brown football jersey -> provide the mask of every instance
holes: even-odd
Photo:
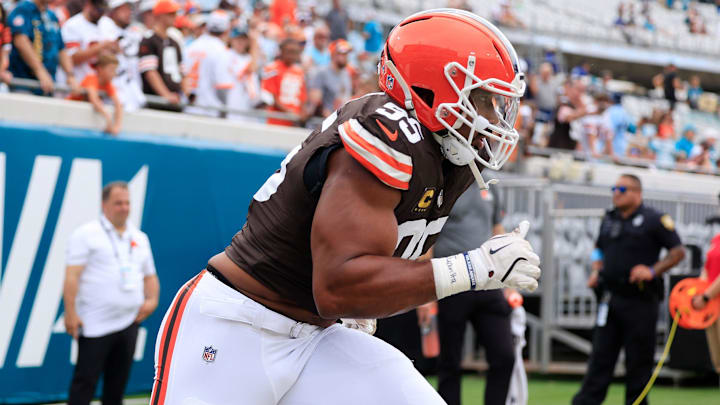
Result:
[[[280,169],[273,174],[255,194],[250,205],[246,223],[234,237],[226,252],[230,259],[265,286],[294,302],[299,306],[317,314],[312,292],[312,264],[310,240],[312,222],[326,173],[327,158],[334,149],[343,148],[363,166],[388,186],[401,190],[401,200],[394,211],[398,225],[398,239],[394,256],[409,259],[416,259],[430,248],[441,230],[455,201],[473,182],[474,178],[468,168],[456,166],[444,159],[439,145],[428,130],[384,93],[373,93],[349,102],[323,121],[322,126],[316,130],[299,146],[292,150],[282,162]]]

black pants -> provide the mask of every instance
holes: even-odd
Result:
[[[657,299],[628,298],[614,295],[610,300],[606,326],[596,327],[593,338],[593,349],[590,357],[588,370],[585,376],[580,390],[573,399],[572,405],[590,405],[601,404],[606,396],[608,387],[612,379],[615,366],[621,347],[625,348],[626,388],[625,404],[632,404],[642,391],[649,380],[653,368],[656,339],[656,327],[659,307]],[[647,404],[646,398],[641,404]]]
[[[511,310],[501,290],[493,291],[468,292],[444,298],[438,302],[438,328],[440,344],[440,356],[438,374],[438,392],[449,405],[460,405],[461,361],[463,343],[467,321],[471,321],[478,340],[486,349],[486,356],[489,367],[487,373],[484,405],[505,405],[515,359],[510,321]]]
[[[78,357],[69,393],[68,405],[86,405],[90,403],[94,395],[97,383],[101,374],[104,375],[102,399],[102,405],[118,405],[122,404],[123,397],[132,364],[138,332],[138,324],[134,323],[127,328],[105,336],[94,338],[80,337],[78,341]]]

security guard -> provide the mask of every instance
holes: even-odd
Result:
[[[626,360],[626,404],[631,404],[640,394],[649,380],[654,362],[656,339],[656,325],[663,288],[661,274],[669,270],[684,258],[685,253],[671,217],[642,204],[642,186],[639,178],[630,174],[622,174],[612,188],[614,209],[608,211],[603,219],[594,254],[593,271],[587,285],[596,289],[599,298],[597,324],[593,339],[593,350],[590,357],[588,369],[580,390],[571,401],[573,405],[601,404],[605,398],[621,346],[625,348]],[[668,254],[662,259],[658,260],[662,248],[668,249]]]

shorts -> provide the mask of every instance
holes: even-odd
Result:
[[[155,360],[156,373],[150,404],[213,405],[246,404],[262,405],[339,404],[347,405],[386,404],[445,404],[425,378],[416,371],[408,358],[388,344],[368,334],[336,324],[326,328],[299,322],[266,308],[216,279],[213,275],[204,270],[180,289],[165,315],[156,341]]]

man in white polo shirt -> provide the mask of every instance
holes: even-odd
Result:
[[[102,189],[102,217],[82,226],[75,231],[68,242],[66,276],[64,286],[65,324],[67,332],[78,340],[78,358],[70,389],[68,405],[89,404],[92,399],[100,373],[104,374],[102,401],[104,405],[121,404],[130,370],[138,332],[138,325],[154,311],[158,302],[159,284],[147,235],[127,221],[130,208],[128,185],[124,182],[112,182]]]

